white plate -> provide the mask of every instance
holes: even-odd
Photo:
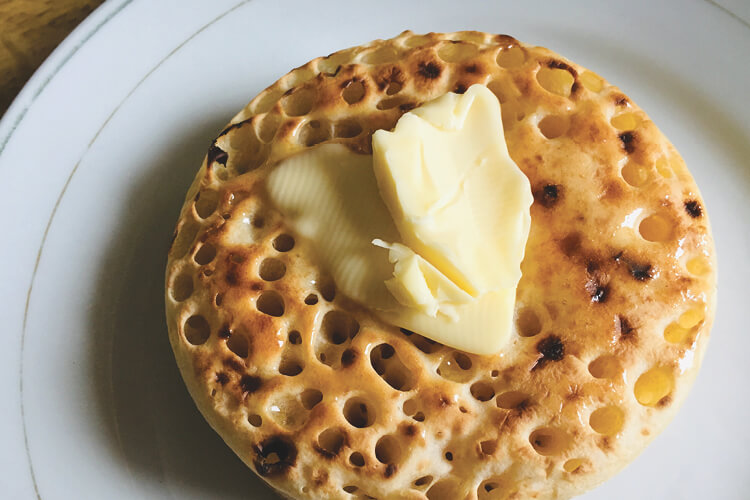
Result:
[[[537,2],[378,1],[368,2],[238,0],[186,1],[109,0],[59,47],[31,80],[0,124],[0,174],[3,180],[0,212],[5,218],[0,248],[3,348],[0,352],[0,388],[6,399],[0,419],[0,498],[273,498],[203,421],[183,386],[170,351],[163,320],[162,279],[166,252],[181,200],[214,134],[256,93],[286,71],[318,55],[409,29],[417,31],[471,29],[509,33],[524,41],[544,45],[604,75],[639,103],[681,151],[702,189],[712,219],[720,262],[720,302],[711,345],[693,392],[673,424],[623,473],[588,495],[586,499],[747,499],[750,491],[750,401],[747,381],[750,340],[747,324],[750,223],[750,108],[747,104],[750,60],[750,32],[747,3],[723,0],[736,14],[707,1]]]

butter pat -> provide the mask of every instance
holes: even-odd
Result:
[[[402,243],[426,260],[468,294],[476,298],[486,293],[516,287],[521,275],[520,270],[530,226],[530,206],[533,200],[528,180],[509,156],[504,138],[499,101],[484,85],[473,85],[462,95],[449,93],[402,116],[392,132],[380,130],[373,135],[373,166],[381,195],[401,236]]]

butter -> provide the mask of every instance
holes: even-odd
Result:
[[[449,93],[403,115],[392,132],[378,129],[373,136],[374,170],[382,196],[393,218],[404,244],[423,257],[462,289],[475,298],[487,292],[516,287],[521,275],[520,268],[530,227],[530,206],[533,200],[528,180],[509,156],[503,133],[500,106],[496,97],[483,85],[473,85],[462,95]]]
[[[267,193],[296,233],[312,243],[318,264],[332,275],[339,292],[359,302],[388,323],[419,333],[436,341],[471,353],[488,354],[498,352],[509,338],[512,330],[516,288],[530,223],[529,209],[532,199],[528,181],[508,156],[497,99],[485,87],[473,86],[462,97],[451,93],[402,116],[393,132],[377,131],[373,140],[374,156],[356,154],[340,144],[324,144],[282,161],[267,177]]]

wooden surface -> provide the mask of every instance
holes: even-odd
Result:
[[[0,116],[4,113],[16,95],[38,67],[59,43],[92,11],[104,0],[0,0]]]

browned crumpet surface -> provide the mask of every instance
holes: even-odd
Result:
[[[9,105],[36,69],[60,42],[91,12],[104,0],[0,0],[0,117],[4,114]]]
[[[565,499],[592,488],[631,461],[672,418],[693,382],[707,343],[715,306],[715,259],[707,212],[694,181],[676,150],[635,103],[601,77],[545,48],[528,46],[508,36],[470,32],[418,35],[406,32],[391,40],[381,40],[319,58],[290,72],[251,101],[216,139],[186,197],[168,259],[166,297],[169,337],[186,384],[202,414],[247,465],[281,493],[290,498]],[[349,301],[315,262],[312,244],[294,234],[267,198],[263,182],[279,161],[321,143],[338,142],[367,155],[374,129],[391,129],[404,112],[450,91],[462,93],[475,82],[487,85],[499,99],[510,155],[530,180],[534,197],[531,227],[517,295],[515,331],[504,351],[492,356],[468,355],[376,319],[364,305]]]

